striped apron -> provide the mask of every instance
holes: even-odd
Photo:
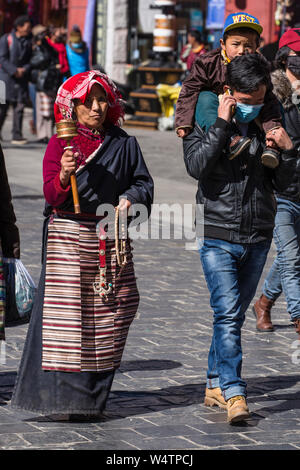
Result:
[[[113,370],[119,367],[130,325],[137,311],[139,299],[131,251],[130,242],[126,241],[127,264],[121,267],[116,262],[115,240],[105,240],[106,280],[112,285],[112,289],[105,299],[94,291],[94,283],[100,283],[99,254],[99,238],[97,233],[95,220],[88,220],[54,217],[50,218],[48,232],[44,304],[43,309],[42,350],[42,369],[71,372],[92,371],[96,372]]]

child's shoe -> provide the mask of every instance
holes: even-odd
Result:
[[[231,160],[235,158],[239,155],[247,148],[248,148],[251,143],[251,139],[250,138],[246,136],[242,136],[235,134],[230,137],[229,150],[229,160]]]
[[[269,147],[266,146],[261,158],[263,165],[269,168],[273,169],[277,167],[279,163],[279,157],[280,153],[278,149]]]

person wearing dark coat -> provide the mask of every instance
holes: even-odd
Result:
[[[36,94],[36,129],[38,141],[44,143],[48,143],[53,134],[54,120],[54,115],[53,108],[57,90],[61,82],[59,58],[58,54],[54,48],[50,46],[46,38],[47,34],[47,28],[41,25],[36,25],[33,29],[34,44],[31,62],[32,71],[31,74],[31,79],[35,86]]]
[[[253,310],[257,320],[256,325],[257,330],[263,332],[270,332],[274,330],[271,318],[271,309],[283,291],[287,305],[287,310],[300,338],[300,178],[299,169],[295,173],[291,184],[283,191],[277,192],[277,213],[275,221],[274,238],[277,250],[277,255],[264,283],[261,296],[254,305]],[[276,70],[272,74],[273,91],[281,104],[286,129],[295,147],[298,151],[298,167],[300,162],[300,118],[299,95],[294,85],[300,82],[300,29],[291,29],[282,36],[279,43],[279,49],[276,56],[275,65]]]
[[[55,117],[57,124],[66,124],[63,120],[72,118],[76,120],[77,135],[68,143],[54,134],[47,147],[43,163],[44,193],[46,199],[43,264],[37,296],[32,313],[25,346],[11,403],[13,408],[25,409],[50,415],[61,413],[68,419],[75,420],[96,418],[104,411],[115,373],[120,364],[129,328],[137,311],[139,301],[130,240],[125,235],[123,241],[117,239],[118,229],[110,237],[101,224],[102,217],[98,210],[109,205],[113,215],[123,212],[125,218],[130,205],[143,204],[147,219],[153,199],[153,182],[136,139],[119,127],[124,114],[121,96],[114,83],[104,74],[94,70],[68,78],[59,89],[55,103]],[[79,197],[80,213],[75,213],[71,188],[71,175],[75,172]]]
[[[9,258],[20,258],[20,239],[18,227],[16,225],[16,218],[12,202],[12,197],[7,175],[5,161],[2,149],[0,144],[0,246],[1,244],[0,251],[0,342],[5,339],[5,332],[4,328],[5,324],[5,284],[4,280],[2,256]]]
[[[14,24],[14,28],[12,32],[1,37],[0,42],[0,79],[6,84],[6,92],[5,103],[0,105],[0,134],[7,115],[8,109],[11,104],[13,108],[13,114],[12,143],[22,145],[27,142],[22,133],[23,116],[25,105],[28,100],[28,85],[30,77],[30,61],[32,53],[31,24],[29,17],[22,16],[17,18]]]
[[[246,419],[250,415],[246,400],[246,382],[241,378],[242,364],[242,355],[241,332],[247,309],[255,294],[267,257],[271,244],[276,212],[275,190],[284,191],[290,184],[296,168],[297,154],[289,137],[283,128],[274,130],[272,135],[281,152],[279,165],[274,169],[266,168],[262,163],[261,158],[265,137],[262,129],[256,121],[264,101],[270,78],[268,62],[259,54],[248,54],[233,59],[227,67],[227,82],[232,94],[226,94],[226,85],[218,109],[218,118],[206,133],[197,125],[192,133],[183,139],[185,163],[188,173],[198,181],[197,204],[204,208],[204,217],[197,217],[197,226],[203,227],[204,235],[201,239],[200,257],[210,295],[210,304],[213,310],[213,335],[208,359],[207,386],[204,403],[208,406],[216,405],[227,410],[228,421],[232,423]],[[251,138],[251,145],[237,159],[229,160],[226,142],[232,124],[244,134]],[[232,106],[236,112],[232,118]]]

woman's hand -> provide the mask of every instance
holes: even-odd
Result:
[[[233,108],[235,108],[236,104],[236,100],[231,95],[223,94],[220,99],[220,103],[218,109],[218,117],[228,122],[230,122],[233,114]]]
[[[126,214],[126,216],[131,205],[131,203],[128,199],[124,198],[121,198],[123,199],[120,199],[118,207],[120,212]]]
[[[72,154],[74,153],[70,150],[66,150],[63,154],[61,159],[61,163],[60,180],[62,187],[66,188],[69,184],[71,174],[76,172],[76,157],[78,157],[78,153]]]
[[[287,133],[283,127],[282,127],[269,131],[266,135],[266,145],[272,147],[276,146],[283,150],[289,150],[293,149],[293,144],[290,138]]]

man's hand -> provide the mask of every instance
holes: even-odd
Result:
[[[178,128],[176,132],[178,136],[178,137],[183,138],[187,136],[191,131],[193,129],[189,128]]]
[[[283,127],[282,127],[269,131],[266,135],[266,145],[270,147],[272,147],[276,146],[283,150],[290,150],[294,148],[292,141]]]
[[[230,95],[225,94],[221,96],[218,111],[218,117],[228,122],[230,122],[233,114],[232,112],[232,108],[236,106],[236,100]]]
[[[76,151],[75,155],[71,150],[66,150],[62,156],[61,161],[60,181],[62,186],[64,188],[68,186],[70,179],[70,175],[76,171],[76,157],[79,155]]]

